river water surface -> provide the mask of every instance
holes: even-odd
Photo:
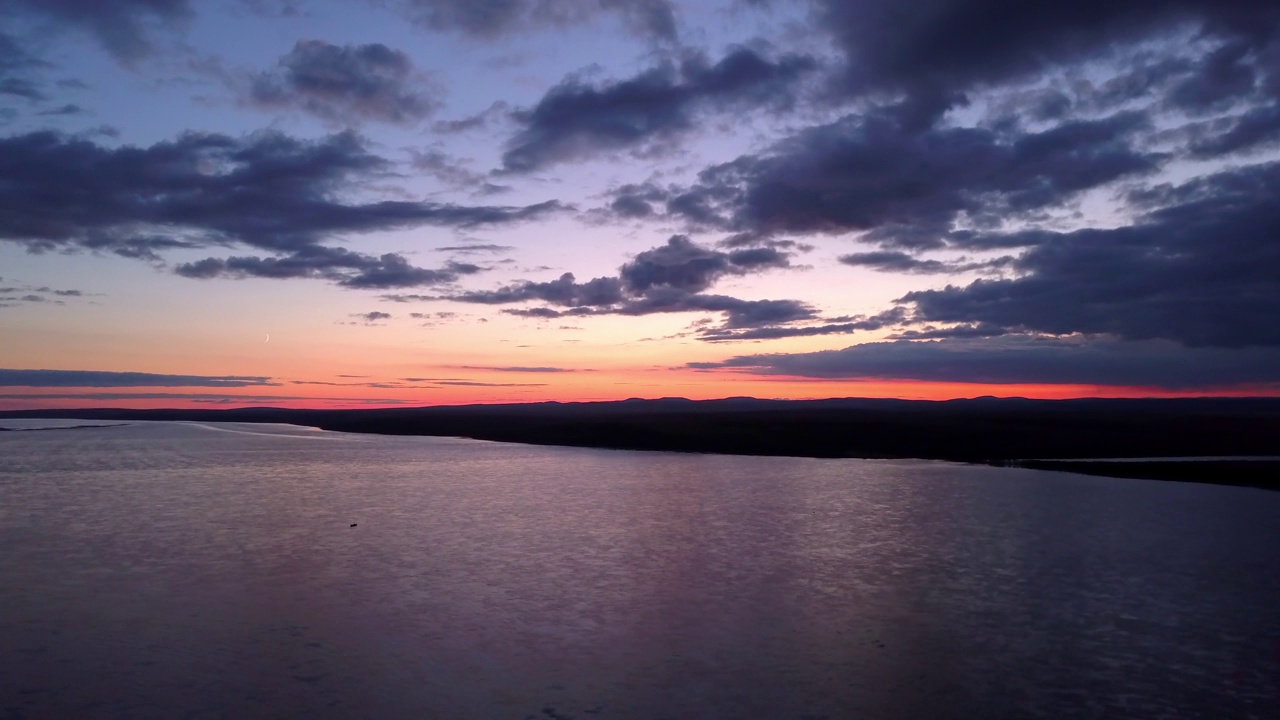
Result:
[[[1119,479],[931,462],[739,457],[524,446],[455,439],[349,435],[281,425],[131,423],[107,427],[0,433],[0,718],[693,718],[1280,718],[1280,493],[1244,488]],[[71,424],[9,421],[7,428]]]

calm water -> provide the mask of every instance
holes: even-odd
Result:
[[[1103,478],[937,463],[734,457],[530,447],[450,439],[343,435],[287,426],[132,423],[119,427],[0,433],[0,718],[598,718],[729,718],[1280,717],[1280,494],[1251,489]]]

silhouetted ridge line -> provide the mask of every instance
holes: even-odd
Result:
[[[1208,456],[1273,456],[1280,453],[1280,398],[1107,399],[1043,400],[983,398],[937,402],[854,398],[802,401],[762,400],[743,398],[706,401],[668,398],[612,402],[507,404],[347,410],[301,410],[269,408],[206,410],[152,410],[96,409],[0,412],[0,417],[249,422],[282,422],[344,432],[464,437],[493,441],[622,449],[813,457],[916,458],[1004,464],[1023,459],[1061,459]]]

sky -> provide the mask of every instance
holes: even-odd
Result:
[[[1280,394],[1280,5],[1271,0],[1075,0],[312,0],[0,0],[0,409],[91,407],[360,407],[679,397],[1130,397]]]

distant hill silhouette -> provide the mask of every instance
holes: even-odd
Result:
[[[800,401],[737,398],[703,401],[674,398],[583,403],[571,402],[344,410],[302,410],[261,407],[213,410],[153,410],[97,409],[13,411],[0,413],[0,417],[255,422],[292,423],[336,431],[404,435],[457,436],[496,441],[625,449],[821,457],[918,458],[1002,464],[1030,459],[1062,459],[1209,456],[1280,456],[1280,398],[1105,399],[1047,400],[984,397],[964,400],[922,401],[854,398]]]

